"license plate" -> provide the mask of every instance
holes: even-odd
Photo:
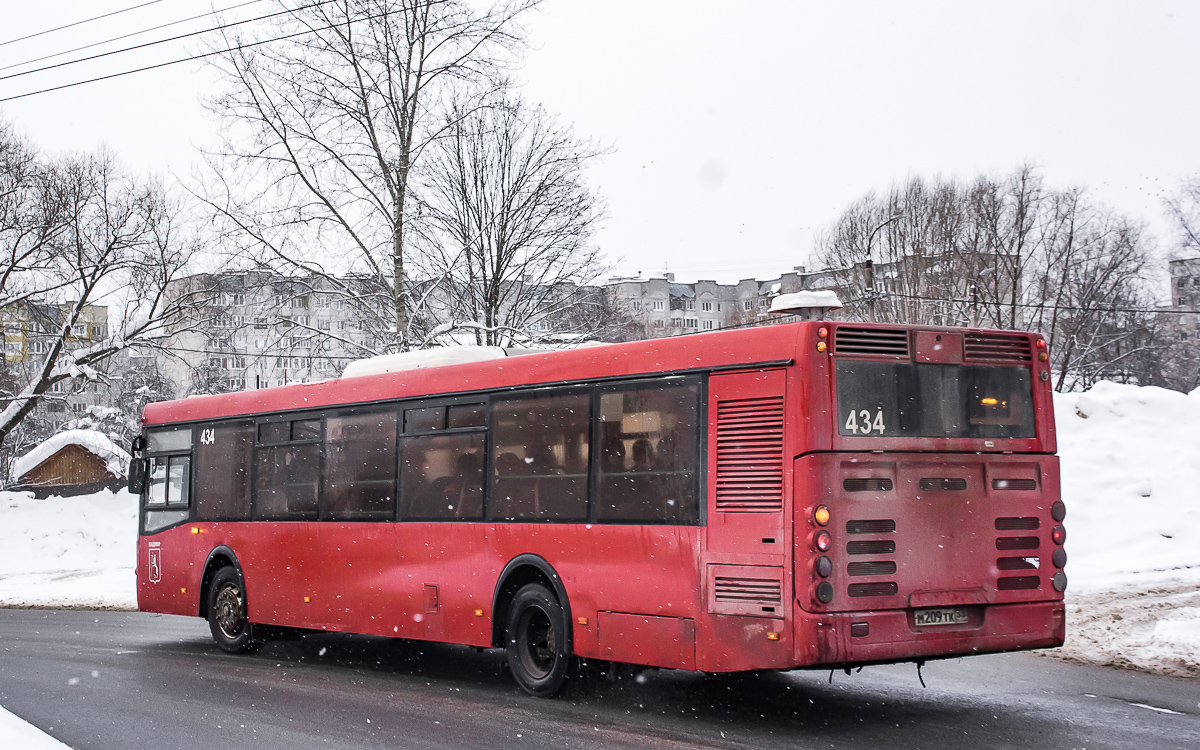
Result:
[[[914,611],[914,624],[919,627],[928,626],[967,624],[968,620],[967,608],[957,607],[951,608],[922,609]]]

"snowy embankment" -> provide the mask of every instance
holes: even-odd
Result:
[[[136,609],[135,564],[137,529],[137,499],[128,493],[104,490],[93,494],[74,497],[51,497],[44,500],[33,499],[32,493],[0,492],[0,606],[124,609]]]
[[[1057,396],[1055,402],[1064,499],[1068,507],[1068,641],[1064,648],[1047,653],[1085,662],[1121,665],[1174,674],[1200,674],[1200,483],[1200,390],[1190,395],[1159,389],[1101,383],[1087,393]],[[135,608],[134,564],[137,504],[129,494],[103,491],[89,496],[35,500],[28,493],[0,493],[0,606]]]
[[[1200,390],[1187,394],[1162,389],[1101,382],[1087,393],[1056,395],[1055,404],[1063,494],[1067,506],[1068,594],[1067,644],[1056,655],[1084,662],[1134,667],[1169,674],[1200,674]]]

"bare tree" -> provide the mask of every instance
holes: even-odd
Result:
[[[499,0],[486,8],[463,0],[337,0],[285,9],[274,26],[261,28],[261,38],[280,38],[268,45],[255,38],[227,38],[237,49],[221,56],[216,64],[231,88],[209,105],[228,124],[226,144],[209,158],[218,180],[206,189],[205,200],[227,222],[231,237],[273,272],[322,279],[322,284],[351,299],[361,291],[345,279],[367,280],[366,288],[388,291],[388,306],[365,303],[364,310],[378,317],[378,329],[392,332],[387,349],[408,348],[414,307],[407,284],[410,249],[411,180],[423,153],[446,125],[440,113],[452,90],[487,91],[496,79],[503,57],[521,42],[517,17],[537,0]]]
[[[0,309],[7,323],[16,323],[27,342],[38,342],[37,351],[27,346],[14,362],[7,362],[9,387],[0,410],[0,445],[62,381],[95,381],[104,377],[100,369],[113,355],[134,347],[161,348],[191,301],[188,296],[168,295],[168,285],[180,277],[196,246],[179,231],[178,206],[169,201],[161,184],[138,183],[122,174],[111,155],[104,152],[38,164],[46,184],[40,192],[41,200],[55,201],[55,208],[43,207],[40,215],[54,214],[56,225],[36,252],[16,253],[22,259],[7,273],[4,302]],[[5,233],[7,248],[23,234],[19,230]],[[103,324],[94,314],[103,310]]]
[[[523,345],[593,338],[614,323],[604,291],[587,286],[606,270],[590,238],[603,212],[598,199],[585,182],[583,168],[600,152],[592,145],[576,140],[569,128],[559,126],[545,110],[513,97],[493,101],[488,107],[456,108],[450,112],[445,133],[428,156],[428,170],[419,192],[424,219],[424,276],[432,280],[427,291],[431,324],[426,340],[457,340],[455,332],[467,329],[477,345]]]
[[[915,178],[892,188],[886,196],[868,195],[851,205],[818,242],[818,258],[834,275],[847,304],[846,315],[852,318],[936,325],[961,325],[1040,330],[1050,343],[1058,390],[1087,387],[1102,377],[1144,383],[1158,379],[1153,361],[1163,351],[1156,329],[1150,285],[1149,244],[1140,225],[1089,203],[1081,189],[1048,190],[1034,169],[1025,165],[1001,180],[981,176],[968,186],[949,180]]]

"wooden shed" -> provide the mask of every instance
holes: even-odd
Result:
[[[105,434],[90,430],[70,430],[54,436],[14,462],[12,474],[17,483],[13,490],[33,490],[36,497],[85,494],[105,488],[117,489],[123,485],[130,455],[113,444]]]

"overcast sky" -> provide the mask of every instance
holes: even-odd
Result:
[[[1037,164],[1050,187],[1084,185],[1094,198],[1146,221],[1169,249],[1160,201],[1184,176],[1200,172],[1200,2],[850,3],[548,0],[528,20],[531,48],[519,73],[526,95],[614,152],[592,167],[590,178],[607,203],[608,217],[596,240],[623,274],[674,272],[680,280],[765,278],[808,262],[814,233],[832,222],[852,200],[912,175],[972,177],[983,171],[1000,176],[1024,162]],[[213,141],[214,127],[197,100],[216,91],[213,79],[199,63],[186,64],[1,103],[0,113],[48,152],[107,144],[134,170],[188,176],[197,166],[196,146]],[[206,12],[214,4],[200,0],[160,0],[140,9],[0,47],[0,67]],[[45,3],[6,3],[0,42],[138,4],[148,0],[64,0]],[[179,44],[0,81],[0,98],[181,57],[196,47]],[[198,20],[88,51],[96,52],[202,27],[212,19]],[[258,1],[229,12],[234,18],[260,15],[270,4]],[[246,0],[216,0],[220,9]]]

